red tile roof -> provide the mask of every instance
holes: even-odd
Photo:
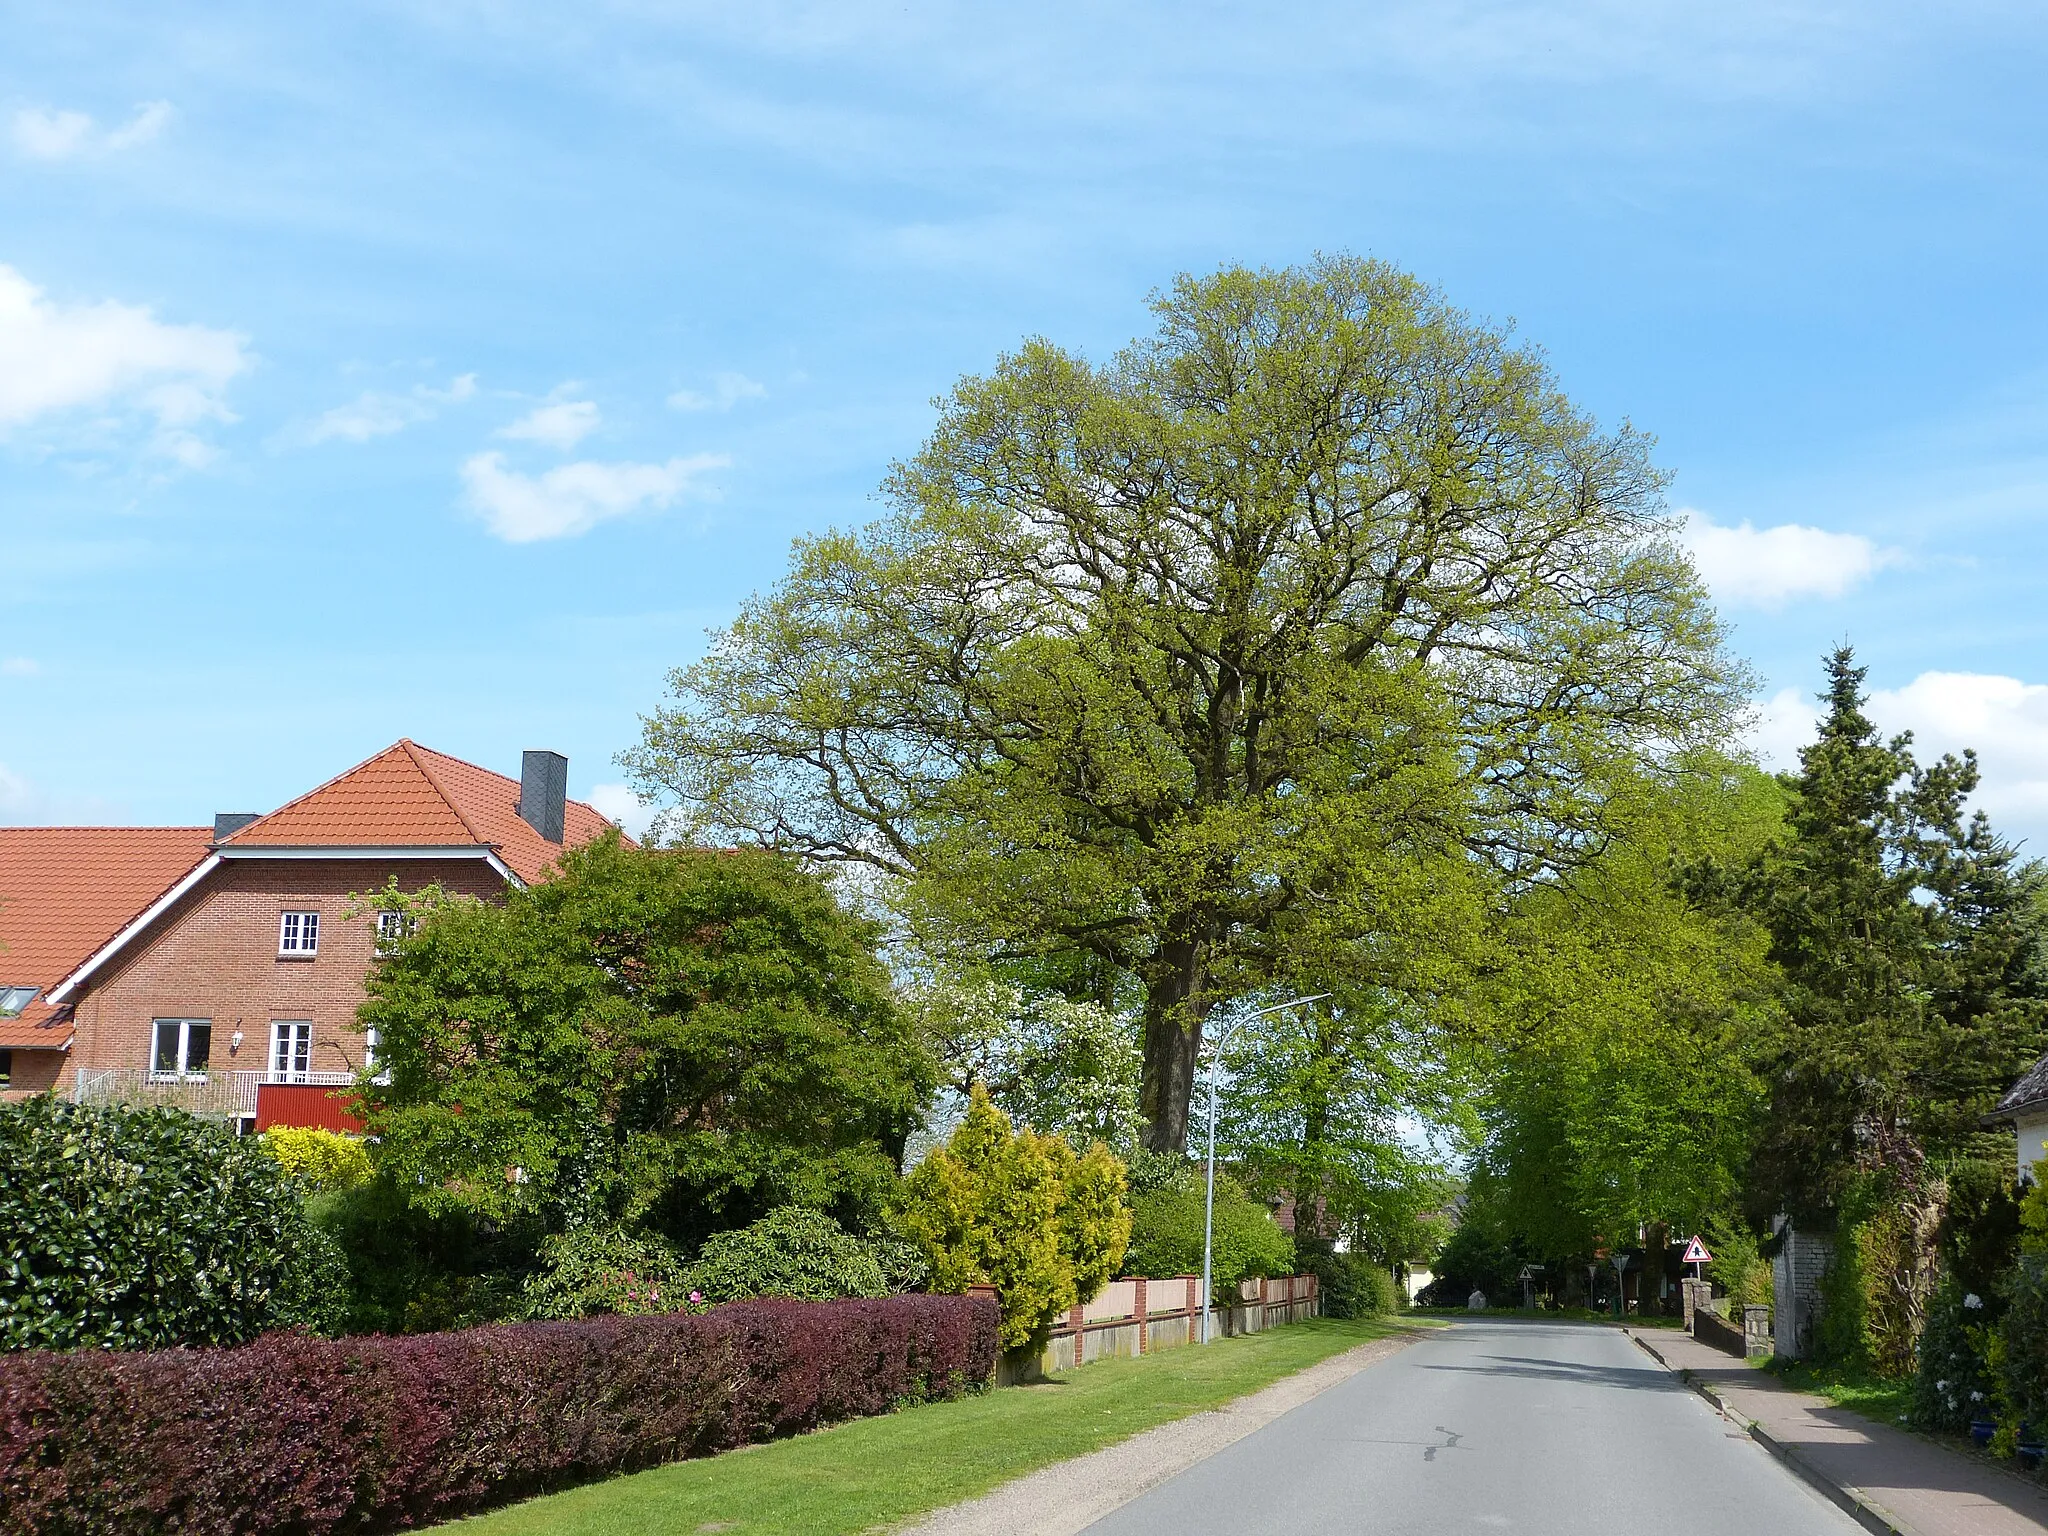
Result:
[[[520,787],[516,780],[403,740],[292,802],[234,832],[221,846],[232,848],[345,846],[406,847],[489,846],[523,882],[537,883],[564,851],[596,837],[613,825],[592,807],[572,800],[566,804],[564,843],[549,843],[516,813]]]
[[[47,992],[208,857],[211,828],[0,827],[0,987],[33,986],[43,991],[19,1018],[0,1019],[0,1048],[57,1048],[71,1037],[67,1010],[50,1010]]]

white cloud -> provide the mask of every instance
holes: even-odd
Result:
[[[0,823],[17,823],[40,808],[41,800],[27,779],[0,763]]]
[[[1986,811],[2001,832],[2040,844],[2048,835],[2048,687],[2004,675],[1927,671],[1900,688],[1873,690],[1864,710],[1884,736],[1911,731],[1915,758],[1925,765],[1944,754],[1974,749],[1978,756],[1983,781],[1973,803]],[[1813,740],[1821,710],[1811,692],[1787,687],[1758,705],[1750,740],[1766,764],[1778,769],[1797,770],[1799,748]]]
[[[155,418],[154,448],[189,468],[211,460],[215,451],[190,430],[204,421],[235,421],[223,398],[227,385],[251,363],[244,336],[224,329],[159,322],[149,308],[113,302],[59,304],[14,268],[0,264],[0,432],[68,411],[136,409]]]
[[[101,133],[89,114],[73,110],[26,108],[16,111],[12,123],[12,139],[17,152],[25,158],[52,162],[123,151],[155,140],[169,123],[174,113],[168,101],[140,103],[127,124]]]
[[[1775,610],[1794,598],[1838,598],[1901,557],[1897,550],[1881,549],[1868,538],[1790,523],[1757,530],[1747,519],[1733,527],[1719,525],[1697,509],[1684,509],[1680,538],[1709,589],[1723,603]]]
[[[589,794],[589,803],[603,815],[617,824],[632,838],[644,842],[656,812],[654,807],[644,804],[628,785],[621,784],[601,784],[593,786]]]
[[[303,440],[311,445],[333,440],[360,443],[404,430],[408,426],[433,419],[443,406],[468,400],[475,394],[476,374],[456,376],[445,390],[416,385],[408,394],[366,391],[353,402],[326,411],[307,428]]]
[[[15,656],[0,658],[0,676],[23,678],[35,676],[40,673],[40,665],[32,658]]]
[[[729,464],[725,455],[700,454],[659,464],[585,461],[560,466],[535,477],[504,467],[502,455],[489,451],[472,456],[462,467],[466,500],[484,519],[491,533],[509,542],[522,543],[581,534],[607,520],[642,510],[669,506],[686,493],[699,474]]]
[[[1813,739],[1820,712],[1809,691],[1788,687],[1755,704],[1749,734],[1750,744],[1767,767],[1781,771],[1796,771],[1799,765],[1798,751]]]
[[[537,442],[564,452],[572,449],[602,423],[598,406],[591,401],[557,401],[539,407],[497,433],[500,438]]]
[[[688,390],[677,391],[668,397],[668,405],[682,411],[729,410],[741,400],[763,398],[767,393],[765,386],[741,373],[721,372],[713,375],[713,388],[709,394]]]

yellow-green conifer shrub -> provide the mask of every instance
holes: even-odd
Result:
[[[931,1290],[958,1293],[977,1283],[995,1286],[1002,1312],[1001,1342],[1010,1349],[1042,1343],[1059,1314],[1102,1289],[1122,1261],[1130,1230],[1124,1165],[1099,1143],[1080,1156],[1062,1139],[1014,1129],[977,1085],[966,1116],[945,1147],[935,1149],[908,1178],[897,1224],[925,1253],[932,1267]]]
[[[373,1176],[368,1153],[361,1139],[321,1128],[280,1126],[269,1129],[257,1138],[264,1150],[310,1193],[346,1189],[366,1182]]]

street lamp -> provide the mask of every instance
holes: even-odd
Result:
[[[1202,1286],[1202,1313],[1201,1344],[1211,1342],[1213,1241],[1213,1211],[1217,1109],[1217,1071],[1224,1042],[1237,1027],[1256,1019],[1329,997],[1325,993],[1296,997],[1279,1004],[1242,1016],[1216,1036],[1209,1069],[1208,1098],[1207,1158]]]

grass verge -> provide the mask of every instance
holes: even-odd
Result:
[[[1886,1378],[1865,1371],[1773,1358],[1760,1366],[1793,1388],[1820,1396],[1833,1404],[1896,1429],[1909,1409],[1912,1387],[1911,1380]]]
[[[1238,1398],[1360,1343],[1404,1331],[1401,1321],[1316,1319],[1213,1344],[1091,1364],[1043,1386],[1005,1389],[950,1403],[929,1404],[703,1460],[682,1462],[531,1500],[442,1528],[470,1536],[678,1536],[701,1531],[788,1536],[849,1536],[970,1498],[1040,1467],[1093,1451],[1144,1430]]]

